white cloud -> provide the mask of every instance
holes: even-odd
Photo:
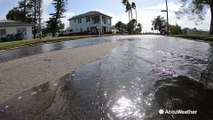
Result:
[[[69,27],[69,23],[68,19],[74,16],[75,14],[71,12],[66,12],[64,15],[65,17],[61,19],[62,23],[66,24],[65,25],[65,28],[68,28]]]
[[[159,11],[167,9],[166,8],[166,7],[165,3],[163,3],[155,6],[151,6],[144,9],[145,10],[149,10],[156,11],[160,12]],[[169,3],[168,4],[168,8],[170,12],[178,11],[181,5],[180,3],[176,4],[178,3],[171,2]]]

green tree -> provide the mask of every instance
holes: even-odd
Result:
[[[7,19],[10,20],[15,20],[24,22],[31,23],[35,26],[33,26],[33,31],[34,39],[39,30],[40,26],[41,17],[42,13],[42,0],[22,0],[18,2],[18,6],[13,8],[14,9],[10,10],[6,16]]]
[[[166,20],[162,17],[160,16],[156,16],[158,17],[153,19],[155,20],[152,21],[152,24],[154,29],[159,31],[163,28],[164,28],[166,24]]]
[[[200,21],[204,20],[206,12],[210,7],[211,14],[211,18],[210,29],[209,34],[213,35],[213,0],[180,0],[182,4],[182,5],[179,11],[177,13],[176,11],[177,18],[181,19],[183,15],[187,15],[190,20],[195,20],[195,21],[197,25]]]
[[[23,21],[23,13],[16,7],[15,7],[11,10],[10,10],[6,16],[7,19],[10,20],[16,20]]]
[[[122,23],[123,22],[119,21],[115,24],[115,28],[120,32],[124,32],[126,29],[126,24]]]
[[[63,15],[64,11],[65,13],[66,11],[67,0],[53,0],[53,3],[52,3],[55,9],[55,13],[50,14],[51,16],[49,20],[48,22],[47,20],[47,27],[51,29],[52,35],[54,37],[60,28],[61,18],[65,17]]]
[[[182,32],[182,31],[181,27],[177,24],[175,25],[169,25],[169,29],[171,34],[181,34]]]
[[[24,22],[31,23],[33,20],[32,12],[33,6],[32,2],[29,0],[22,0],[18,2],[18,8],[20,12],[21,10],[22,15],[21,13],[22,17],[22,21]]]
[[[132,19],[127,25],[127,30],[129,33],[130,34],[135,33],[135,30],[137,26],[137,22],[136,19]]]
[[[142,31],[142,25],[139,23],[138,22],[136,29],[135,30],[136,34],[143,32]]]
[[[43,12],[42,7],[43,0],[30,0],[32,5],[33,5],[33,9],[32,9],[31,13],[33,17],[33,21],[32,23],[34,24],[33,29],[33,33],[35,39],[37,34],[38,34],[40,39],[41,39],[41,27],[42,13]]]
[[[132,3],[131,7],[135,10],[135,14],[136,20],[137,22],[137,11],[135,2],[132,2]]]
[[[190,29],[188,28],[183,28],[182,30],[182,34],[187,34],[187,31]]]
[[[126,8],[125,12],[129,13],[128,14],[129,22],[131,19],[131,6],[128,0],[123,0],[122,3]]]
[[[10,10],[6,16],[7,19],[12,20],[17,20],[19,21],[31,23],[32,21],[32,17],[30,13],[30,12],[32,9],[32,5],[31,5],[29,0],[23,0],[18,2],[18,6],[13,8],[14,9]]]
[[[59,23],[59,29],[64,29],[65,28],[65,24],[63,23]]]

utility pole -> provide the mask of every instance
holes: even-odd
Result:
[[[169,35],[169,16],[168,12],[169,12],[168,8],[168,4],[167,0],[165,0],[166,4],[166,10],[161,10],[161,12],[166,12],[167,14],[167,21],[166,25],[167,31],[167,35]]]
[[[169,35],[169,16],[168,11],[169,13],[168,8],[168,4],[167,0],[166,1],[166,5],[167,17],[167,35]]]

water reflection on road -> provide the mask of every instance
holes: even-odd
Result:
[[[48,52],[65,49],[71,48],[75,48],[85,46],[97,44],[108,42],[112,42],[114,39],[114,37],[101,37],[97,38],[87,38],[79,40],[74,40],[66,41],[51,43],[43,43],[31,46],[26,46],[10,50],[6,51],[0,51],[0,63],[6,62],[10,60],[16,59],[24,57],[29,57],[27,56],[35,55]]]
[[[209,120],[213,118],[213,106],[211,102],[213,99],[213,91],[209,88],[203,85],[203,83],[209,87],[211,87],[212,77],[203,77],[206,75],[212,75],[212,62],[213,47],[208,43],[156,36],[138,36],[136,37],[126,37],[120,46],[112,50],[112,52],[106,55],[101,59],[87,65],[76,71],[75,70],[75,75],[68,75],[60,79],[58,85],[53,89],[49,89],[49,96],[44,97],[46,94],[41,92],[37,97],[34,96],[33,100],[27,102],[31,103],[37,111],[30,114],[26,112],[17,117],[18,112],[13,114],[14,118],[19,119],[25,119],[25,118],[37,120],[44,119],[51,120],[55,119],[68,120],[88,120],[92,119],[121,120],[201,120]],[[178,110],[197,110],[199,114],[193,115],[159,115],[159,109]],[[7,108],[7,105],[14,104],[13,100],[6,102],[0,106],[1,116],[5,118],[11,117],[11,113],[14,109]],[[42,98],[42,97],[47,98],[39,102],[44,107],[36,107],[33,101]],[[16,109],[28,109],[28,111],[34,111],[30,108],[24,105],[16,107]],[[23,94],[31,94],[27,92]],[[52,96],[54,100],[51,102]],[[50,102],[43,102],[48,100]]]

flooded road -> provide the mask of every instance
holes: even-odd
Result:
[[[92,120],[209,120],[213,119],[213,107],[212,103],[213,99],[212,81],[213,59],[213,45],[209,43],[167,37],[155,36],[137,36],[131,37],[129,36],[111,37],[105,41],[122,41],[122,44],[100,59],[84,66],[80,69],[63,77],[54,84],[47,83],[24,92],[7,101],[0,105],[0,118],[4,120]],[[183,110],[182,114],[178,114],[175,110]],[[173,112],[166,112],[166,110],[171,111]]]
[[[6,51],[0,51],[0,63],[6,62],[10,60],[18,59],[19,58],[26,57],[43,53],[60,50],[65,49],[81,47],[86,46],[98,44],[109,42],[112,42],[114,39],[114,37],[100,37],[98,38],[87,38],[79,40],[74,40],[66,41],[51,43],[43,43],[31,46],[24,46],[19,48],[13,49]]]

